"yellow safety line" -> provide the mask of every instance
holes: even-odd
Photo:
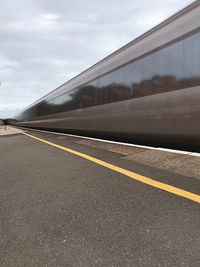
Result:
[[[188,199],[196,202],[200,203],[200,195],[195,194],[175,187],[149,178],[127,170],[114,165],[103,161],[88,155],[68,148],[45,140],[31,135],[26,133],[22,131],[19,131],[23,134],[37,140],[42,142],[60,149],[76,155],[80,157],[84,158],[97,164],[105,167],[112,170],[127,176],[135,180],[139,181],[143,183],[151,186],[168,192]]]

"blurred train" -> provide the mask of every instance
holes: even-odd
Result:
[[[19,126],[101,137],[111,139],[125,140],[143,143],[170,144],[191,145],[200,148],[200,1],[196,1],[157,26],[123,47],[104,59],[32,104],[18,116],[13,124]]]

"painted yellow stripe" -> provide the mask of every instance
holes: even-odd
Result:
[[[67,148],[45,140],[26,133],[22,131],[19,131],[23,134],[37,140],[52,146],[68,152],[74,154],[78,156],[86,159],[97,164],[105,167],[112,170],[127,176],[133,179],[141,182],[148,185],[168,192],[188,199],[196,202],[200,203],[200,196],[196,194],[183,190],[167,184],[159,182],[155,180],[149,178],[127,170],[114,165],[103,161],[83,153]]]

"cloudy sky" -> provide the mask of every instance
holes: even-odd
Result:
[[[89,67],[162,21],[194,1],[188,0],[74,0],[0,0],[0,79],[1,83],[0,90],[0,117],[11,117],[27,106],[31,103]]]

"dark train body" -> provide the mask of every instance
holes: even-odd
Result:
[[[18,126],[97,136],[128,141],[151,142],[164,145],[174,143],[184,147],[189,145],[200,148],[200,2],[197,1],[135,40],[59,87],[34,103],[19,116],[14,124]]]

